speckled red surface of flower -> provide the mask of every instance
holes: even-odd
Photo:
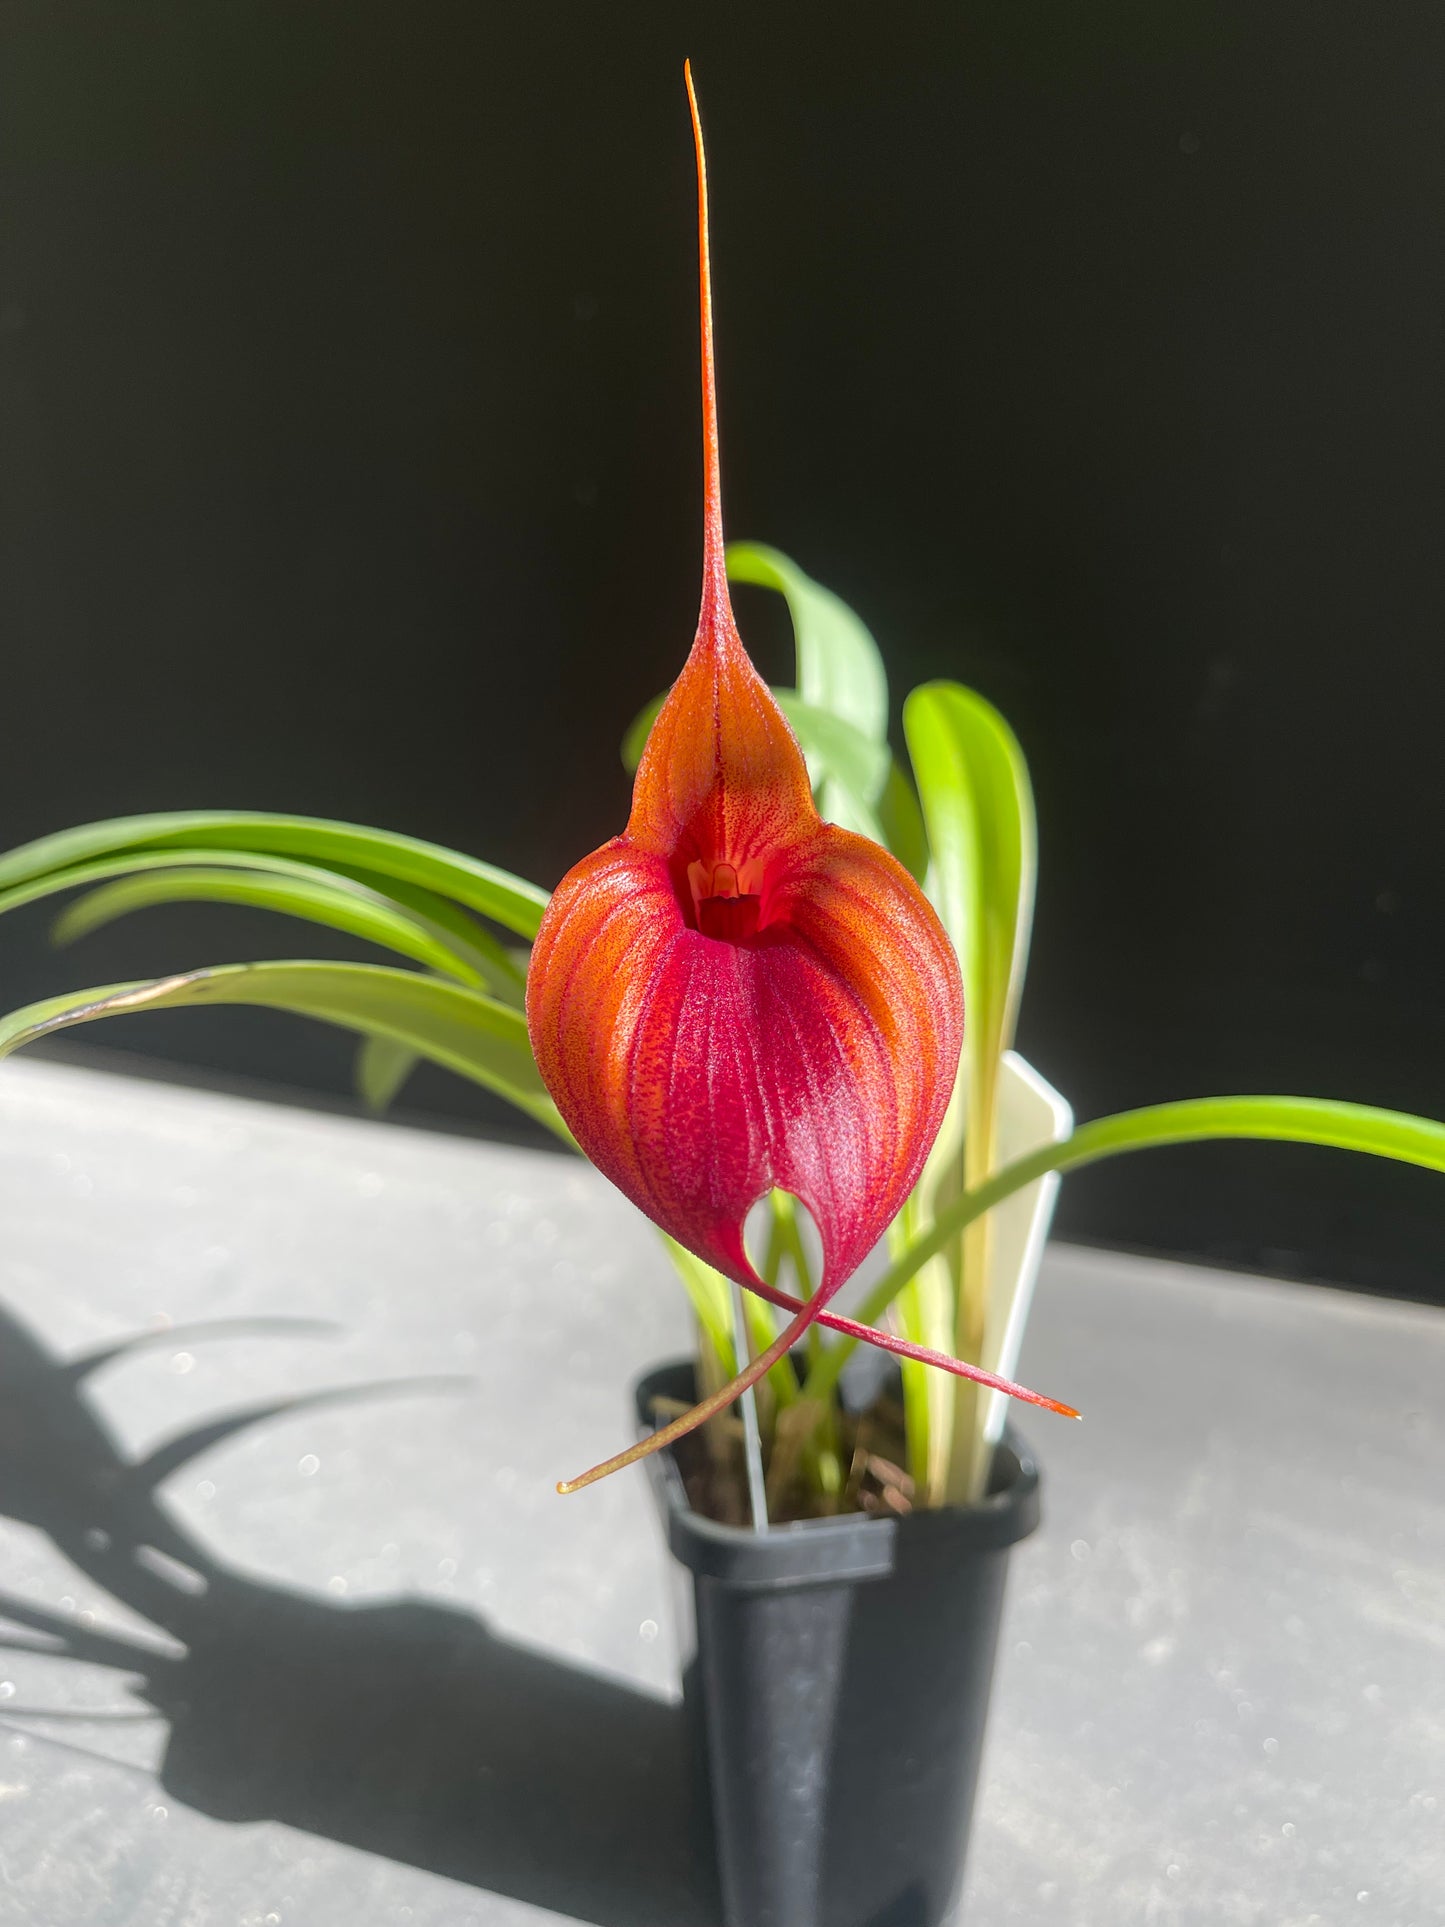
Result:
[[[700,620],[690,654],[653,727],[639,766],[626,830],[573,867],[552,896],[533,949],[527,992],[528,1025],[541,1076],[582,1149],[658,1226],[731,1279],[784,1303],[757,1278],[743,1245],[748,1211],[775,1186],[794,1194],[814,1217],[825,1261],[817,1292],[770,1349],[727,1389],[732,1397],[786,1350],[872,1249],[916,1184],[953,1090],[964,1026],[959,962],[933,909],[906,869],[877,843],[820,820],[799,743],[744,649],[733,617],[725,568],[713,361],[705,163],[693,99],[698,164],[705,500],[704,576]]]

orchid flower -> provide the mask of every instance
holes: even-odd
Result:
[[[878,843],[820,819],[802,751],[778,704],[747,656],[732,613],[725,560],[714,362],[706,162],[691,72],[686,75],[697,162],[704,481],[703,589],[696,640],[645,744],[626,830],[577,864],[560,883],[541,922],[528,970],[526,1012],[539,1073],[582,1149],[633,1202],[682,1245],[735,1282],[793,1309],[792,1321],[731,1382],[638,1446],[560,1488],[570,1491],[676,1439],[725,1406],[784,1357],[881,1238],[917,1182],[954,1088],[963,1034],[963,991],[957,958],[936,913],[904,866]],[[765,1284],[746,1255],[743,1233],[749,1210],[776,1187],[796,1196],[814,1217],[823,1250],[823,1276],[803,1305]],[[953,1371],[1016,1390],[971,1366],[929,1354]],[[891,1348],[917,1355],[919,1348],[852,1326]]]
[[[0,854],[0,914],[62,894],[71,898],[54,931],[65,942],[148,905],[197,901],[243,904],[299,917],[383,949],[396,963],[268,960],[67,992],[0,1016],[0,1056],[66,1028],[144,1009],[262,1006],[343,1027],[362,1038],[358,1087],[381,1110],[422,1058],[498,1095],[593,1160],[663,1229],[713,1355],[730,1346],[714,1286],[727,1296],[721,1273],[791,1316],[781,1332],[757,1304],[756,1358],[700,1406],[561,1490],[572,1490],[681,1436],[771,1370],[816,1427],[827,1425],[846,1358],[860,1339],[903,1358],[907,1445],[922,1506],[969,1503],[989,1454],[973,1381],[1073,1416],[1072,1410],[977,1368],[981,1331],[997,1319],[980,1254],[992,1210],[1047,1177],[1155,1145],[1226,1139],[1284,1140],[1362,1152],[1445,1172],[1445,1123],[1323,1098],[1260,1095],[1186,1100],[1098,1119],[1001,1163],[992,1103],[1022,986],[1033,892],[1034,828],[1026,761],[1005,720],[977,693],[945,681],[912,692],[902,715],[917,793],[888,749],[886,680],[872,638],[845,605],[773,549],[735,550],[732,577],[781,590],[795,619],[802,689],[779,693],[814,762],[825,814],[845,814],[850,828],[821,820],[795,735],[745,654],[730,608],[722,533],[703,147],[688,75],[698,167],[705,491],[703,598],[696,642],[672,693],[628,732],[639,757],[627,829],[572,870],[554,895],[481,859],[390,830],[299,816],[196,809],[86,823]],[[750,1206],[771,1192],[775,1241],[789,1193],[813,1214],[825,1260],[816,1291],[793,1249],[802,1300],[753,1271],[743,1239]],[[886,1228],[892,1257],[852,1320],[830,1309],[834,1296]],[[811,1352],[801,1388],[784,1356],[811,1324],[842,1334]],[[954,1397],[930,1396],[925,1364],[955,1375]],[[960,955],[971,1020],[961,1077],[962,994]],[[925,879],[942,924],[912,878]],[[904,1336],[874,1328],[892,1314]]]

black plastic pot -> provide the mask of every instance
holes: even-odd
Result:
[[[761,1533],[720,1524],[693,1512],[671,1453],[648,1460],[670,1550],[692,1576],[692,1610],[684,1616],[684,1689],[699,1728],[700,1767],[708,1774],[727,1927],[939,1927],[957,1900],[977,1778],[1010,1548],[1039,1523],[1038,1471],[1020,1440],[1010,1435],[998,1452],[989,1497],[975,1507],[916,1513],[898,1521],[857,1515],[785,1525]],[[654,1397],[692,1400],[693,1368],[685,1362],[658,1368],[635,1387],[639,1425],[650,1431]]]

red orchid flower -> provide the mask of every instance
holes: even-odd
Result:
[[[687,72],[698,176],[705,505],[703,595],[695,643],[647,739],[626,830],[576,865],[560,883],[540,924],[527,979],[527,1021],[540,1074],[583,1151],[653,1221],[721,1273],[795,1313],[777,1339],[726,1387],[635,1447],[558,1489],[571,1491],[675,1439],[729,1403],[775,1364],[814,1320],[1013,1392],[1022,1388],[826,1312],[829,1301],[881,1237],[919,1178],[954,1086],[964,1027],[960,966],[937,916],[906,869],[878,844],[820,820],[799,743],[743,648],[732,613],[725,567],[713,354],[705,157],[691,74]],[[743,1247],[748,1210],[776,1186],[795,1195],[814,1217],[825,1261],[817,1292],[805,1305],[759,1280]]]

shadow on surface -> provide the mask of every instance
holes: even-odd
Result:
[[[717,1927],[710,1835],[696,1799],[683,1709],[500,1639],[476,1615],[416,1599],[347,1607],[260,1583],[228,1570],[176,1526],[152,1491],[156,1480],[228,1431],[283,1409],[275,1404],[200,1427],[151,1454],[144,1469],[129,1465],[83,1395],[87,1372],[117,1356],[116,1347],[72,1363],[56,1358],[14,1318],[0,1310],[0,1513],[43,1531],[80,1570],[186,1647],[183,1657],[97,1630],[0,1592],[0,1616],[20,1632],[0,1645],[88,1661],[140,1676],[139,1691],[171,1725],[160,1778],[170,1797],[224,1821],[272,1820],[603,1927]]]

